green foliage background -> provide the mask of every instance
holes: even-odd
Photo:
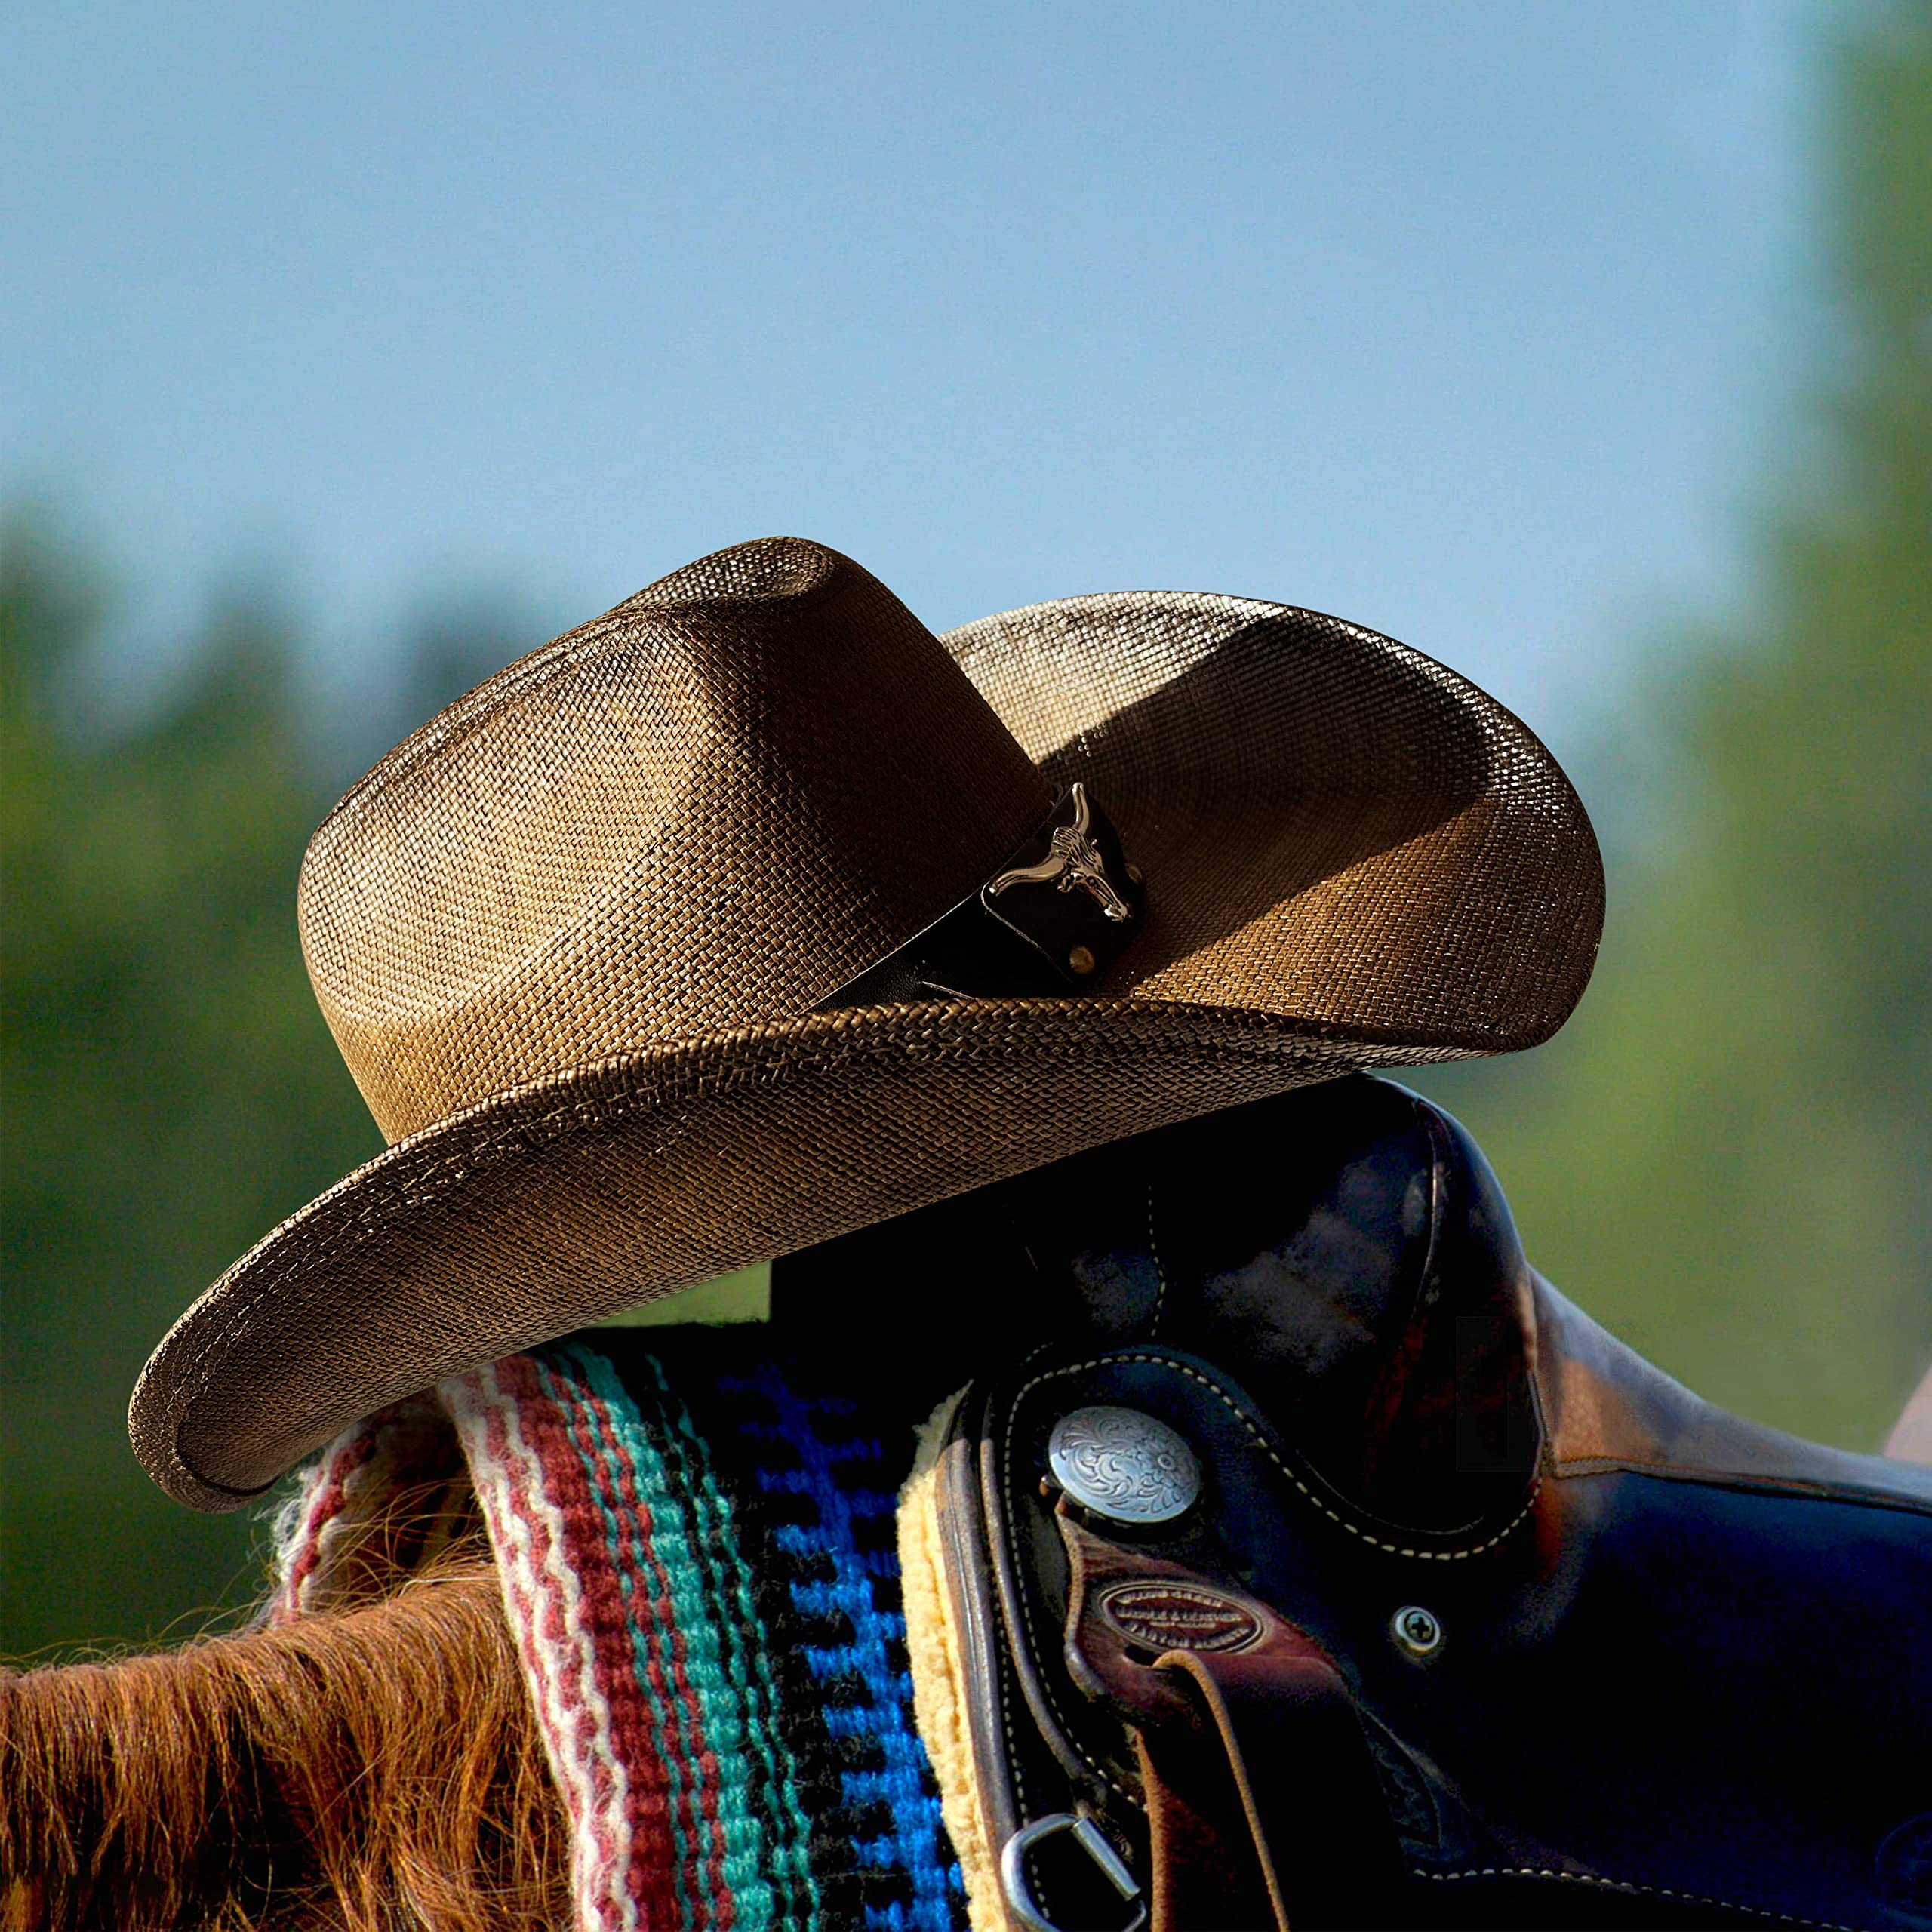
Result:
[[[1819,254],[1834,317],[1821,377],[1767,444],[1788,485],[1761,503],[1749,609],[1705,635],[1672,637],[1650,651],[1583,789],[1605,823],[1635,828],[1612,847],[1610,931],[1595,986],[1564,1035],[1527,1059],[1426,1075],[1489,1149],[1544,1270],[1644,1351],[1712,1398],[1798,1432],[1872,1447],[1932,1351],[1932,11],[1917,5],[1878,14],[1822,54]],[[121,1418],[140,1362],[175,1314],[253,1240],[380,1145],[306,990],[292,921],[293,877],[306,837],[331,795],[292,628],[259,598],[217,611],[185,676],[140,724],[115,729],[97,688],[100,639],[113,613],[97,567],[46,520],[19,513],[0,536],[0,974],[5,1333],[0,1333],[0,1653],[178,1634],[253,1589],[248,1519],[195,1518],[164,1502],[133,1465]],[[364,721],[353,770],[472,680],[534,642],[500,615],[440,623],[403,641],[407,689]]]
[[[1787,482],[1761,505],[1752,534],[1749,608],[1721,628],[1657,644],[1625,715],[1606,722],[1627,755],[1605,762],[1644,773],[1638,795],[1608,798],[1609,820],[1641,826],[1641,842],[1613,852],[1606,945],[1593,986],[1567,1029],[1527,1063],[1463,1069],[1429,1081],[1475,1128],[1509,1188],[1539,1264],[1576,1298],[1703,1394],[1794,1431],[1870,1448],[1932,1352],[1932,8],[1881,13],[1861,35],[1831,48],[1818,144],[1819,258],[1830,306],[1826,371],[1766,440]]]

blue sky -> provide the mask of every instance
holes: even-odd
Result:
[[[1659,615],[1723,595],[1740,511],[1767,485],[1783,365],[1802,327],[1801,164],[1813,14],[1783,0],[1443,0],[1428,5],[758,6],[140,5],[115,1],[35,8],[9,23],[9,107],[0,143],[0,490],[51,491],[118,557],[134,591],[120,668],[135,679],[225,574],[266,571],[313,619],[327,679],[349,691],[406,614],[454,586],[518,593],[541,637],[717,545],[780,530],[822,537],[867,563],[937,627],[1038,598],[1123,586],[1216,589],[1314,605],[1387,629],[1478,677],[1562,746]]]

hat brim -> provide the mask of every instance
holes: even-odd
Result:
[[[858,1008],[611,1058],[496,1097],[387,1149],[273,1230],[194,1303],[156,1349],[133,1393],[129,1429],[142,1465],[172,1498],[204,1512],[239,1508],[358,1419],[437,1381],[756,1260],[786,1254],[1124,1136],[1361,1069],[1461,1057],[1463,1050],[1321,1037],[1266,1014],[1152,1002],[1011,1001]]]
[[[1586,983],[1601,928],[1603,875],[1587,817],[1561,770],[1531,731],[1476,687],[1404,645],[1317,613],[1226,597],[1134,593],[1069,599],[981,620],[943,640],[1050,782],[1085,781],[1147,877],[1149,912],[1103,999],[951,1001],[796,1016],[596,1060],[492,1096],[398,1143],[274,1230],[189,1308],[154,1354],[133,1394],[129,1428],[143,1466],[176,1500],[204,1511],[239,1507],[361,1417],[441,1379],[758,1260],[785,1254],[1122,1137],[1353,1071],[1497,1054],[1537,1043],[1561,1024]]]

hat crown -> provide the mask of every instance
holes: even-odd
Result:
[[[310,842],[297,892],[303,945],[317,995],[340,1048],[385,1135],[393,1141],[503,1091],[592,1060],[800,1014],[964,897],[1038,822],[1049,801],[1044,779],[947,651],[877,579],[835,551],[794,538],[736,545],[681,568],[489,678],[389,753],[337,806]]]

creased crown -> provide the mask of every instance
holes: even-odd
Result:
[[[882,584],[841,554],[801,540],[774,537],[731,547],[688,565],[491,678],[392,751],[338,805],[311,841],[297,888],[301,937],[315,990],[342,1053],[386,1136],[394,1140],[499,1092],[605,1057],[800,1014],[966,896],[1040,820],[1050,798],[1045,781],[945,648]]]

